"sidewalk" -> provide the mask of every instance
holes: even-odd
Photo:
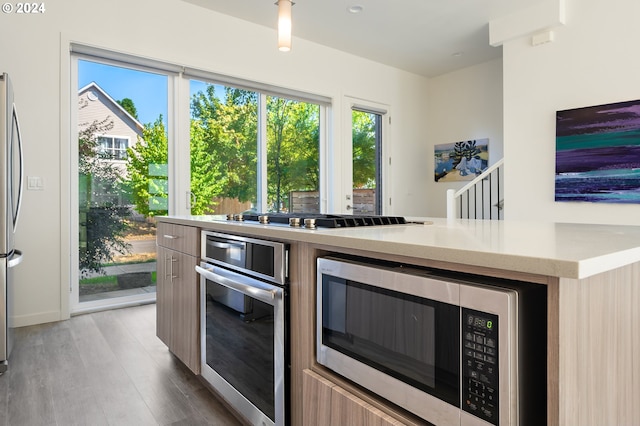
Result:
[[[104,274],[92,272],[85,276],[88,278],[101,276],[105,276],[119,275],[127,273],[136,272],[151,272],[156,270],[156,262],[148,262],[144,263],[124,264],[119,265],[109,266],[103,268]]]

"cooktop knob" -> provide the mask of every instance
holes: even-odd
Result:
[[[300,227],[300,218],[296,217],[291,217],[293,218],[289,218],[289,225],[293,227]]]
[[[227,220],[234,220],[234,215],[232,214],[227,214],[226,216]]]
[[[235,215],[234,216],[234,220],[237,221],[244,221],[244,217],[243,214],[237,214]]]
[[[267,215],[259,215],[258,218],[259,223],[264,224],[268,224],[269,222],[269,216]]]
[[[305,219],[304,220],[304,227],[308,229],[316,229],[316,219],[312,218],[307,218]]]

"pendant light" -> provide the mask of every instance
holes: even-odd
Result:
[[[278,47],[280,51],[287,52],[291,50],[291,30],[292,26],[291,19],[291,10],[294,3],[290,0],[279,0],[274,4],[278,5]]]

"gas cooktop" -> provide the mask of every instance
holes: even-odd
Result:
[[[287,224],[293,227],[303,227],[309,229],[315,229],[319,227],[326,228],[338,228],[349,227],[406,224],[405,217],[393,216],[365,215],[340,215],[328,214],[306,213],[246,213],[244,214],[231,214],[227,215],[227,220],[238,221],[246,221],[257,222],[263,224]]]

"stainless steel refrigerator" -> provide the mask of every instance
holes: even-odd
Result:
[[[15,248],[15,234],[21,205],[23,189],[23,152],[19,124],[14,101],[14,94],[8,74],[1,72],[0,77],[0,374],[6,371],[9,357],[12,347],[12,335],[11,324],[13,300],[14,269],[23,259],[21,251]]]

